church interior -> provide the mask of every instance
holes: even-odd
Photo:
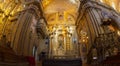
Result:
[[[120,66],[120,0],[0,0],[0,66]]]

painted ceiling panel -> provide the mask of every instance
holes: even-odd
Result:
[[[48,5],[44,7],[44,11],[47,21],[48,19],[48,24],[55,24],[59,23],[64,22],[68,23],[73,24],[75,23],[75,19],[77,16],[76,17],[78,9],[79,7],[78,8],[79,4],[79,0],[51,0],[51,3],[50,0]],[[66,18],[70,16],[73,16],[69,18]],[[62,18],[64,19],[61,19]]]

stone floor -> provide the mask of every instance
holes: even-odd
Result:
[[[37,62],[37,66],[42,66],[42,62]],[[85,64],[85,63],[81,66],[90,66],[92,65]]]
[[[84,64],[81,66],[90,66],[92,65]]]
[[[38,61],[36,65],[38,66],[42,66],[42,61],[39,62]]]

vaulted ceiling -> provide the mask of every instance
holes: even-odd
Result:
[[[117,11],[120,12],[120,0],[100,0],[101,2],[106,4],[112,7]]]
[[[44,0],[42,1],[43,5],[43,10],[46,18],[49,25],[60,24],[74,24],[77,17],[77,13],[79,6],[80,3],[79,0]],[[95,0],[103,3],[104,3],[112,7],[117,11],[120,12],[120,0]]]
[[[74,24],[77,17],[77,15],[76,17],[79,6],[79,0],[44,0],[43,2],[44,6],[43,4],[44,12],[44,13],[49,25],[60,24]]]

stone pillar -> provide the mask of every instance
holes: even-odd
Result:
[[[33,45],[37,45],[38,43],[38,39],[36,31],[36,26],[35,26],[38,20],[39,16],[37,15],[40,15],[38,10],[37,6],[36,6],[32,4],[27,7],[25,8],[27,9],[22,12],[21,13],[16,25],[17,25],[15,30],[14,31],[14,36],[12,41],[14,45],[13,47],[14,49],[17,53],[17,54],[22,55],[29,55],[28,52],[29,54],[29,50],[32,51],[32,50],[30,50],[31,48],[32,49]],[[33,39],[32,42],[30,41],[31,39],[32,38]],[[31,33],[32,35],[29,34]],[[31,36],[31,38],[30,37]]]
[[[100,37],[99,44],[103,45],[102,46],[101,48],[103,48],[104,45],[110,43],[109,41],[105,41],[109,39],[103,39],[107,37],[107,38],[111,38],[106,34],[112,32],[112,30],[109,30],[111,29],[107,27],[110,25],[111,25],[116,29],[114,30],[119,30],[119,24],[120,22],[118,22],[119,20],[119,16],[117,14],[117,12],[116,12],[110,7],[104,5],[95,1],[91,0],[84,0],[86,1],[81,1],[79,12],[79,15],[77,20],[76,23],[77,29],[76,27],[77,31],[79,37],[80,36],[79,40],[80,38],[81,40],[81,33],[80,31],[84,30],[87,34],[89,43],[88,41],[87,45],[88,44],[87,48],[88,48],[87,52],[88,51],[87,53],[91,54],[91,48],[93,48],[93,46],[96,46],[95,40],[96,41],[98,37],[99,39]],[[103,36],[101,39],[100,36],[100,35],[104,35]],[[100,56],[102,57],[102,53]],[[98,54],[100,52],[99,50]],[[102,50],[101,52],[103,52]],[[100,41],[101,40],[103,41]]]

